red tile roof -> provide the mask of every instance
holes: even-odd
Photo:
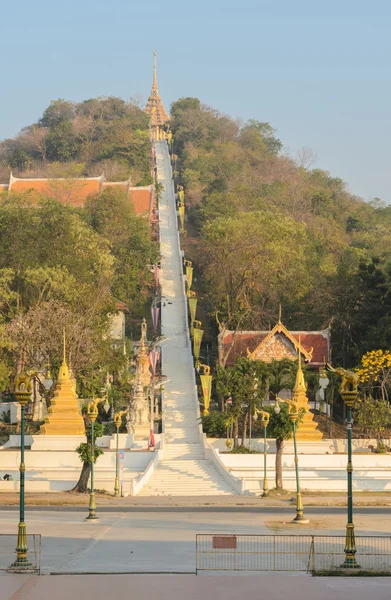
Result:
[[[237,358],[241,356],[247,357],[248,351],[253,352],[258,346],[270,333],[270,331],[240,331],[236,333],[232,331],[226,331],[223,336],[219,336],[219,345],[226,351],[227,351],[234,337],[234,341],[226,363],[227,366],[232,366]],[[330,361],[330,329],[320,331],[289,331],[290,335],[298,342],[300,336],[300,344],[310,355],[312,351],[312,358],[306,363],[312,366],[320,366],[324,364],[324,360]],[[275,335],[284,335],[282,332]]]
[[[53,198],[64,204],[69,204],[75,206],[84,206],[86,199],[93,194],[99,194],[103,189],[114,186],[120,186],[127,190],[129,199],[133,204],[136,214],[141,214],[150,215],[154,206],[154,186],[130,187],[130,180],[122,182],[105,182],[103,176],[94,178],[64,179],[46,179],[42,178],[32,179],[26,179],[14,178],[11,173],[9,185],[0,186],[0,192],[9,189],[10,193],[15,192],[20,193],[32,190],[40,194],[49,198]]]
[[[150,214],[152,207],[152,200],[153,186],[149,186],[147,187],[143,187],[137,188],[133,187],[129,189],[129,196],[132,202],[134,207],[137,214]]]
[[[100,193],[103,181],[102,177],[92,178],[68,179],[16,179],[11,176],[9,189],[11,193],[20,193],[33,190],[48,198],[53,198],[64,204],[76,206],[83,206],[88,196]]]

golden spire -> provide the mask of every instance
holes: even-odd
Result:
[[[63,360],[59,371],[58,380],[58,385],[49,410],[49,413],[45,420],[45,424],[41,426],[40,433],[44,435],[84,435],[84,422],[79,410],[79,405],[75,387],[75,381],[73,375],[71,377],[66,358],[66,336],[64,327],[63,332]]]
[[[154,58],[154,69],[153,84],[152,89],[154,90],[155,88],[157,92],[157,84],[156,67],[156,59],[157,55],[156,50],[153,54]]]
[[[300,336],[299,334],[299,338],[298,361],[298,369],[297,371],[295,385],[293,391],[295,396],[296,393],[302,395],[303,391],[306,396],[306,388],[305,384],[304,375],[301,364],[301,343]]]
[[[281,302],[279,305],[279,314],[278,323],[281,324],[282,320],[281,322],[282,316],[282,311]]]
[[[169,122],[169,117],[165,110],[161,99],[159,95],[157,83],[157,72],[156,59],[157,55],[155,51],[153,54],[154,58],[154,62],[153,81],[151,93],[148,99],[147,104],[145,108],[145,112],[151,117],[151,125],[154,127],[162,127],[168,120]]]
[[[295,384],[293,390],[293,402],[297,403],[298,408],[306,410],[298,427],[297,438],[299,440],[309,440],[307,441],[322,440],[323,435],[317,428],[317,424],[313,421],[314,415],[310,412],[310,408],[306,390],[304,375],[302,368],[301,355],[302,351],[300,335],[299,337],[298,352],[298,367]]]
[[[63,362],[66,363],[66,341],[65,326],[63,329]]]
[[[62,364],[60,368],[58,380],[60,381],[58,382],[70,381],[70,377],[69,370],[66,359],[66,339],[65,328],[63,328],[63,360]]]

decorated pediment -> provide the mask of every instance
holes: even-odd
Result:
[[[248,357],[254,360],[260,360],[264,362],[270,362],[273,360],[281,360],[285,358],[292,360],[297,360],[300,352],[305,361],[310,362],[312,357],[313,349],[307,350],[300,343],[285,327],[280,321],[258,345],[252,352],[247,350]]]

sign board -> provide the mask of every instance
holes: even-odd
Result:
[[[234,535],[221,535],[219,536],[213,536],[212,541],[212,548],[215,549],[236,549],[237,545],[236,536]]]

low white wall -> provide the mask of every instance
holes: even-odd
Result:
[[[346,491],[346,476],[347,456],[342,454],[335,455],[299,455],[299,464],[300,482],[302,490],[327,491]],[[353,458],[353,489],[363,491],[391,491],[391,454],[356,454]],[[221,460],[229,471],[236,477],[242,479],[244,491],[258,493],[262,492],[263,478],[263,455],[220,454]],[[290,454],[283,454],[283,481],[285,489],[294,491],[296,486],[294,456]],[[275,455],[270,453],[267,457],[267,476],[270,488],[274,487],[275,475]]]
[[[26,476],[26,491],[47,491],[70,490],[77,482],[81,473],[82,464],[76,452],[72,451],[39,451],[25,450]],[[125,450],[123,462],[124,469],[123,473],[124,483],[123,487],[124,491],[129,493],[132,480],[144,473],[156,453],[149,451],[129,451]],[[20,449],[6,450],[0,453],[0,492],[11,489],[18,489],[19,481]],[[95,468],[95,488],[113,492],[115,477],[116,452],[112,450],[107,450],[98,458]],[[14,481],[2,481],[2,477],[7,473],[12,475]]]
[[[221,458],[218,452],[208,444],[204,433],[203,441],[204,445],[205,457],[208,460],[213,464],[216,469],[223,477],[232,487],[233,491],[238,494],[242,494],[245,493],[245,487],[242,479],[239,478],[230,471],[225,462]]]
[[[323,439],[325,440],[311,442],[301,441],[297,441],[298,450],[298,454],[331,454],[339,452],[347,453],[347,439]],[[378,442],[374,439],[353,439],[352,444],[353,452],[371,452],[371,446],[376,448]],[[231,452],[227,447],[225,438],[206,438],[209,444],[220,452]],[[259,439],[252,439],[252,449],[263,453],[264,449],[264,442],[263,438]],[[284,453],[289,454],[294,454],[294,447],[292,439],[285,441]],[[267,446],[268,452],[275,453],[276,445],[274,439],[267,439]],[[391,442],[387,439],[386,443],[389,447]],[[247,439],[246,446],[249,447],[249,442]]]
[[[140,474],[137,478],[133,478],[130,483],[130,495],[134,496],[138,494],[148,482],[151,477],[158,466],[163,457],[164,451],[164,436],[162,433],[159,443],[155,445],[155,450],[151,459],[144,472]]]

